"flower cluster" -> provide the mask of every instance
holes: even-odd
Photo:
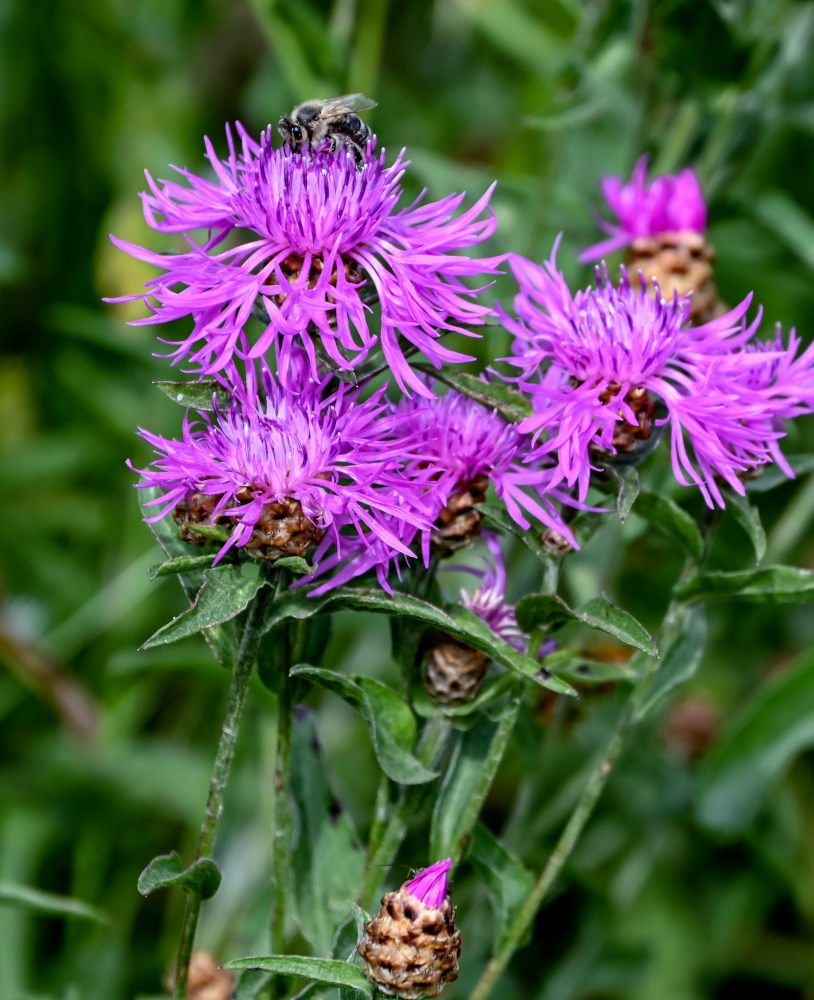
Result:
[[[516,319],[501,311],[504,324],[515,336],[511,363],[520,369],[518,384],[532,399],[535,413],[520,424],[518,430],[535,434],[534,459],[557,458],[551,485],[566,483],[584,500],[592,471],[604,456],[636,452],[657,427],[669,424],[673,472],[682,485],[697,484],[709,506],[724,505],[720,482],[743,494],[742,477],[756,467],[777,459],[782,417],[810,410],[814,356],[810,350],[795,360],[781,345],[762,345],[754,339],[760,316],[748,325],[744,318],[752,296],[718,318],[697,327],[688,325],[690,302],[675,295],[669,300],[648,295],[644,280],[632,285],[624,271],[618,284],[611,283],[606,269],[597,271],[597,286],[572,294],[556,265],[556,248],[544,267],[514,256],[510,265],[521,289],[515,300]]]
[[[289,358],[296,343],[304,347],[316,377],[319,354],[340,369],[351,369],[363,361],[377,341],[401,389],[426,394],[426,386],[409,366],[401,338],[436,366],[473,359],[438,343],[441,332],[453,330],[473,336],[468,326],[480,324],[492,310],[473,301],[476,293],[461,281],[466,277],[495,274],[501,258],[473,259],[457,252],[489,238],[497,225],[488,205],[491,188],[470,208],[456,216],[464,195],[451,195],[439,201],[397,209],[406,162],[401,153],[390,167],[371,142],[360,170],[348,150],[312,153],[272,148],[270,127],[257,144],[239,124],[240,152],[228,130],[229,157],[221,161],[207,140],[207,157],[217,180],[178,170],[188,184],[147,178],[150,191],[142,195],[146,222],[160,233],[183,233],[189,249],[182,253],[163,254],[111,237],[122,250],[161,269],[162,275],[148,282],[146,292],[123,299],[144,299],[153,314],[135,323],[163,323],[190,316],[194,326],[169,355],[175,361],[185,359],[206,374],[221,371],[235,358],[255,359],[277,348],[280,380],[286,380]],[[371,330],[368,320],[374,300],[380,305],[380,333]],[[253,315],[259,319],[260,332],[253,340],[246,329]]]

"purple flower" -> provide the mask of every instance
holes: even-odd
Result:
[[[245,381],[224,382],[233,394],[233,402],[225,411],[185,418],[182,440],[172,440],[141,430],[139,434],[155,448],[157,457],[148,469],[138,470],[144,478],[139,487],[156,487],[161,493],[147,505],[161,508],[152,521],[175,511],[193,534],[195,523],[231,525],[231,533],[218,555],[218,560],[233,546],[255,548],[268,558],[303,553],[316,546],[315,561],[331,549],[341,553],[351,540],[363,548],[377,545],[409,556],[410,550],[397,536],[399,526],[408,523],[412,532],[429,526],[421,496],[404,482],[399,472],[411,445],[394,418],[382,388],[363,401],[358,390],[341,385],[329,394],[326,388],[331,376],[300,380],[296,389],[280,385],[265,367],[258,382],[252,366]]]
[[[579,257],[582,262],[594,261],[640,237],[649,237],[674,232],[691,231],[703,234],[706,228],[707,215],[705,201],[696,175],[689,167],[674,175],[663,175],[647,183],[647,157],[643,156],[636,162],[630,183],[624,184],[619,176],[607,176],[601,182],[601,190],[609,206],[619,220],[617,224],[601,221],[600,226],[613,237],[587,248]]]
[[[697,484],[709,506],[725,505],[716,479],[721,478],[742,494],[739,474],[772,460],[773,443],[780,434],[760,419],[767,405],[766,391],[748,383],[747,373],[762,366],[773,356],[742,350],[751,340],[760,317],[748,326],[742,321],[752,296],[721,317],[698,327],[688,327],[689,300],[675,297],[670,301],[649,297],[643,280],[640,288],[632,288],[625,273],[617,286],[610,283],[606,270],[597,272],[597,286],[572,295],[556,265],[556,244],[551,260],[542,267],[522,258],[512,257],[511,266],[521,288],[515,300],[516,321],[500,310],[504,324],[515,336],[513,364],[520,368],[519,386],[531,395],[535,413],[520,424],[519,429],[537,435],[533,458],[556,457],[557,467],[551,485],[577,486],[579,500],[584,500],[589,485],[592,452],[634,452],[657,425],[670,424],[673,473],[682,485]],[[666,408],[667,417],[655,419],[656,399]]]
[[[453,330],[476,337],[466,326],[479,323],[493,311],[473,301],[476,294],[461,278],[495,273],[500,258],[472,259],[457,252],[489,238],[497,224],[488,204],[494,184],[472,207],[456,216],[463,194],[397,210],[406,163],[402,153],[390,167],[370,143],[362,169],[357,170],[351,151],[300,153],[272,148],[270,126],[257,144],[238,123],[239,153],[227,128],[229,157],[219,161],[208,139],[205,150],[216,179],[210,180],[175,167],[188,184],[147,178],[150,190],[142,195],[146,222],[160,233],[183,233],[188,247],[182,253],[162,254],[111,237],[118,247],[164,272],[147,284],[147,292],[117,300],[143,299],[154,313],[136,323],[162,323],[189,316],[195,321],[192,331],[180,341],[171,341],[173,362],[186,358],[206,374],[223,370],[234,357],[257,359],[276,346],[283,382],[294,345],[304,346],[316,376],[318,352],[324,352],[339,369],[350,369],[363,360],[379,338],[367,324],[371,301],[378,300],[381,309],[380,340],[384,356],[403,391],[429,392],[407,362],[400,336],[436,366],[472,359],[438,343],[442,332]],[[260,317],[260,334],[251,341],[245,327],[252,315]]]
[[[556,509],[555,500],[577,506],[571,497],[551,486],[554,470],[527,463],[532,440],[481,403],[453,391],[439,398],[414,397],[400,401],[394,408],[394,421],[414,440],[403,472],[406,482],[421,495],[431,526],[420,528],[406,520],[392,527],[406,546],[411,544],[418,533],[424,564],[428,565],[433,544],[448,551],[464,546],[479,532],[482,515],[473,506],[484,498],[490,481],[514,521],[526,530],[531,527],[529,516],[564,536],[576,548],[574,536]],[[376,544],[357,551],[338,575],[343,583],[375,567],[380,584],[388,590],[387,577],[394,561],[400,574],[399,553],[389,546]]]
[[[473,593],[461,589],[459,603],[479,617],[501,638],[516,649],[522,652],[526,650],[529,637],[518,627],[514,607],[505,601],[506,573],[499,538],[491,533],[484,533],[483,538],[488,547],[491,559],[484,558],[484,571],[462,566],[449,567],[451,569],[464,571],[479,577],[481,581]],[[556,647],[555,640],[550,640],[543,644],[539,652],[540,657],[547,655]]]
[[[426,906],[431,908],[440,909],[448,893],[447,876],[452,866],[452,860],[448,858],[437,862],[420,872],[412,879],[407,882],[404,887],[409,894],[413,896]]]

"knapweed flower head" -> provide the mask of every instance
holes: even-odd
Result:
[[[439,995],[447,983],[457,979],[462,936],[454,924],[455,912],[448,891],[448,873],[451,868],[451,859],[445,859],[430,866],[402,885],[398,891],[386,893],[382,899],[382,909],[366,926],[358,947],[364,971],[384,994],[410,1000]]]
[[[636,162],[630,182],[624,183],[619,176],[608,176],[602,179],[600,187],[608,205],[619,221],[614,223],[601,221],[600,226],[612,237],[586,249],[579,257],[582,262],[594,261],[643,237],[656,237],[667,233],[692,232],[701,234],[705,232],[707,220],[706,204],[696,175],[689,167],[676,174],[659,176],[647,182],[647,157],[643,156]]]
[[[147,283],[147,291],[126,300],[143,298],[153,314],[135,323],[160,323],[191,316],[194,328],[183,339],[173,342],[172,361],[185,360],[203,373],[221,372],[235,357],[256,359],[275,347],[280,361],[279,379],[286,381],[287,360],[297,345],[305,348],[315,376],[320,354],[342,370],[359,364],[377,342],[401,389],[427,395],[427,387],[409,366],[401,339],[435,365],[472,359],[439,344],[441,333],[452,330],[475,336],[468,326],[480,324],[493,310],[478,303],[463,278],[496,273],[500,258],[473,259],[458,252],[490,237],[497,223],[488,205],[492,187],[472,207],[458,214],[464,195],[452,195],[435,202],[398,208],[402,178],[408,164],[401,153],[390,167],[371,141],[359,170],[350,150],[304,152],[273,148],[271,127],[263,133],[259,145],[237,124],[240,151],[227,129],[229,156],[221,161],[207,139],[206,150],[214,181],[175,167],[186,183],[147,179],[150,190],[142,195],[146,222],[160,233],[183,233],[188,247],[181,253],[163,254],[111,237],[119,248],[159,268],[163,274]],[[380,333],[375,333],[368,322],[373,300],[380,306]],[[259,334],[251,339],[246,328],[251,316],[259,317]]]
[[[251,367],[245,380],[223,381],[232,394],[232,403],[226,408],[185,418],[181,440],[171,440],[141,429],[140,435],[155,448],[157,457],[149,468],[141,470],[140,487],[156,487],[160,494],[147,503],[160,509],[152,521],[174,512],[194,538],[196,524],[229,525],[232,531],[220,550],[218,560],[233,546],[251,548],[268,559],[289,554],[301,555],[316,546],[315,559],[330,549],[340,552],[348,539],[364,547],[378,543],[404,554],[411,553],[391,527],[407,522],[413,531],[427,526],[419,494],[401,486],[396,503],[393,484],[402,482],[399,471],[410,444],[394,420],[382,388],[363,401],[360,390],[341,385],[329,392],[330,376],[300,379],[297,388],[282,386],[265,366],[258,377]]]
[[[557,510],[556,502],[575,503],[565,492],[551,487],[552,469],[528,462],[532,439],[481,403],[453,390],[438,398],[413,397],[402,400],[394,406],[394,419],[403,432],[411,434],[411,453],[404,465],[404,485],[420,493],[431,528],[418,528],[405,520],[393,526],[405,545],[419,545],[424,564],[428,566],[432,549],[445,553],[467,546],[479,532],[483,516],[475,505],[484,500],[490,482],[513,520],[526,530],[531,527],[530,517],[564,536],[576,547],[575,538]],[[393,562],[401,572],[400,552],[391,546],[375,544],[356,553],[339,573],[342,583],[375,567],[380,584],[389,590],[387,578]],[[484,390],[488,392],[488,382],[484,379]]]
[[[760,317],[748,326],[742,321],[752,296],[719,318],[697,327],[688,326],[689,300],[648,295],[644,281],[631,285],[623,269],[621,282],[612,285],[606,269],[597,271],[597,287],[572,294],[556,266],[556,244],[552,258],[542,267],[517,256],[510,263],[521,290],[514,301],[518,319],[512,319],[501,310],[504,324],[515,335],[513,364],[520,368],[519,386],[530,395],[536,412],[518,427],[537,436],[534,458],[556,457],[557,467],[552,484],[576,485],[578,498],[585,498],[596,453],[635,452],[656,426],[669,425],[674,475],[682,485],[697,484],[709,506],[724,504],[717,480],[724,480],[742,495],[741,473],[772,460],[772,444],[779,434],[757,421],[767,404],[766,392],[749,384],[745,373],[766,363],[766,356],[741,349],[752,340]],[[656,417],[657,401],[666,409],[666,416]]]

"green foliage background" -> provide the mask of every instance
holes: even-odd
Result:
[[[388,151],[409,148],[408,198],[425,186],[432,198],[463,188],[475,197],[495,178],[499,229],[490,248],[542,258],[563,230],[562,264],[576,281],[592,279],[573,262],[576,251],[594,240],[600,175],[628,172],[642,151],[660,173],[694,162],[709,196],[719,289],[734,304],[754,288],[767,322],[795,326],[809,339],[814,308],[814,77],[811,63],[814,3],[785,1],[445,0],[389,4],[384,0],[197,2],[169,0],[18,3],[0,9],[0,278],[4,335],[0,368],[0,464],[6,513],[0,521],[0,720],[0,879],[78,898],[105,912],[109,922],[32,910],[0,891],[0,998],[111,999],[157,994],[177,941],[182,894],[137,895],[136,877],[153,854],[194,846],[227,680],[199,639],[138,653],[137,646],[184,603],[174,580],[149,583],[146,571],[159,555],[140,517],[126,460],[149,461],[134,427],[173,433],[180,414],[149,382],[168,375],[150,328],[125,326],[140,307],[106,306],[99,299],[137,290],[152,272],[112,248],[107,233],[159,247],[139,213],[143,168],[168,177],[168,162],[199,169],[205,133],[223,150],[223,122],[239,118],[255,133],[303,98],[361,90],[380,101],[370,121]],[[536,921],[534,943],[516,957],[501,996],[557,1000],[814,997],[814,773],[809,748],[814,742],[814,622],[810,607],[727,604],[711,616],[712,647],[691,686],[717,708],[721,740],[705,759],[689,762],[663,746],[663,709],[629,750],[554,897]],[[587,698],[580,709],[538,704],[526,715],[487,806],[486,821],[532,870],[539,870],[618,707],[612,692]],[[224,959],[260,950],[265,919],[273,697],[256,685],[219,842],[224,885],[205,911],[200,942]],[[623,528],[611,523],[566,570],[566,591],[579,600],[605,589],[649,626],[656,626],[681,560],[669,543],[633,515]],[[377,771],[364,724],[328,695],[309,695],[337,797],[363,837],[371,812]],[[803,476],[759,498],[768,531],[768,560],[814,567],[812,478]],[[348,614],[337,621],[327,662],[353,672],[392,680],[384,622]],[[465,864],[455,890],[466,944],[461,979],[446,995],[465,998],[489,949],[492,919],[481,879]],[[731,513],[726,515],[712,563],[722,569],[750,565],[750,543]],[[532,568],[518,552],[510,584],[511,598],[537,587]],[[426,837],[418,828],[401,853],[405,866],[428,863]],[[789,435],[788,452],[810,452],[814,429],[805,421]],[[506,353],[505,337],[492,330],[478,348],[483,359]],[[674,494],[695,515],[700,498]],[[382,877],[395,887],[404,877],[400,869]]]

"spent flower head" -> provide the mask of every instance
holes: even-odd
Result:
[[[729,312],[699,327],[688,326],[689,301],[675,296],[670,300],[648,295],[644,281],[632,286],[623,270],[619,284],[612,284],[605,269],[597,270],[597,287],[572,294],[556,265],[556,246],[551,258],[543,267],[515,256],[510,263],[521,290],[515,299],[516,320],[500,310],[504,324],[515,335],[513,364],[521,370],[517,382],[531,397],[535,413],[520,424],[519,429],[537,435],[534,458],[556,457],[557,466],[552,484],[576,485],[580,500],[586,496],[593,462],[599,453],[635,452],[658,425],[669,425],[673,470],[680,484],[697,484],[709,506],[725,504],[717,480],[724,480],[742,495],[741,474],[772,459],[773,443],[781,433],[757,421],[767,404],[767,392],[748,384],[747,372],[764,365],[768,356],[742,349],[752,340],[760,317],[747,326],[743,320],[752,295]],[[662,403],[667,416],[656,416],[656,403]]]
[[[139,470],[143,478],[138,487],[156,487],[160,494],[146,504],[161,508],[152,521],[174,512],[195,536],[195,524],[228,524],[232,529],[218,556],[218,560],[233,546],[255,549],[268,558],[302,553],[316,546],[315,559],[331,549],[341,553],[351,539],[364,548],[378,544],[408,555],[410,550],[396,535],[397,526],[407,523],[413,531],[429,526],[420,492],[403,483],[399,471],[411,444],[400,429],[381,388],[366,399],[347,385],[329,388],[330,376],[299,379],[297,388],[281,385],[265,366],[258,379],[252,367],[244,380],[222,380],[232,394],[232,403],[224,409],[185,418],[182,438],[174,441],[141,429],[141,436],[155,448],[156,458],[150,468]]]
[[[342,370],[360,364],[377,341],[401,389],[427,395],[427,387],[410,367],[405,354],[420,350],[434,366],[472,359],[439,344],[441,334],[452,329],[476,337],[469,327],[493,312],[474,301],[476,294],[461,279],[495,274],[501,258],[473,259],[459,252],[491,236],[497,223],[488,204],[494,184],[473,206],[458,214],[464,195],[450,195],[438,201],[398,208],[402,179],[408,164],[402,152],[390,167],[371,141],[359,170],[351,150],[294,152],[289,148],[273,149],[270,126],[257,144],[238,123],[239,150],[228,128],[228,157],[221,161],[207,139],[206,149],[214,180],[174,167],[186,183],[155,180],[147,173],[149,191],[142,195],[146,222],[160,233],[183,233],[187,247],[180,253],[163,254],[111,237],[122,250],[159,268],[163,274],[147,283],[147,291],[118,300],[144,299],[153,314],[135,323],[162,323],[191,316],[194,328],[173,344],[172,361],[185,360],[203,373],[221,372],[235,357],[255,359],[276,348],[280,362],[280,379],[285,381],[289,357],[297,345],[304,347],[315,376],[320,355]],[[369,323],[372,301],[380,305],[379,333]],[[253,315],[259,319],[259,334],[251,339],[245,328]]]
[[[647,181],[647,156],[643,156],[636,162],[630,182],[624,183],[619,176],[604,176],[600,186],[608,205],[619,221],[615,223],[600,221],[600,225],[612,238],[586,248],[579,257],[582,262],[595,261],[641,237],[659,236],[666,233],[691,232],[703,234],[706,228],[707,216],[706,204],[696,175],[689,167],[676,174],[663,175]]]

